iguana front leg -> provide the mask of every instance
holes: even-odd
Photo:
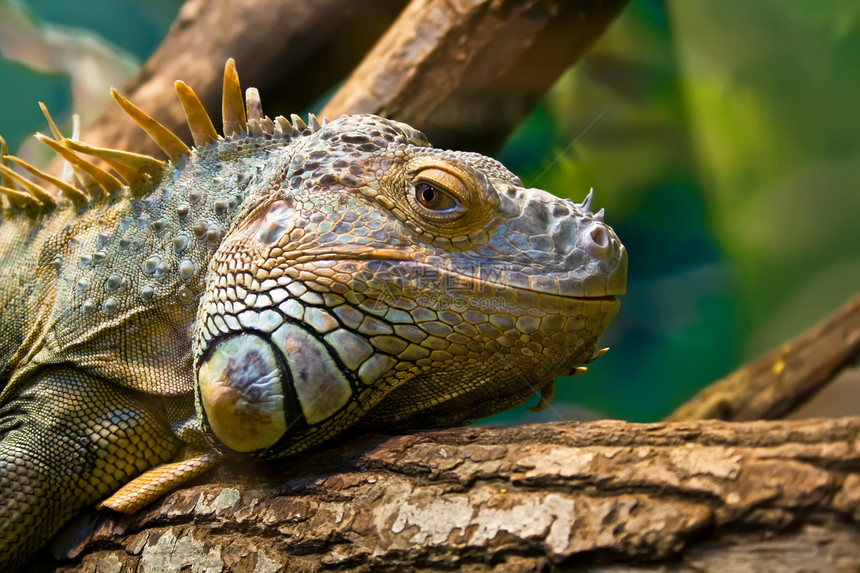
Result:
[[[179,444],[159,412],[159,399],[121,389],[86,374],[66,368],[39,371],[35,381],[0,407],[0,572],[13,571],[41,546],[67,521],[87,506],[107,496],[132,478],[156,464],[169,460],[177,450]]]

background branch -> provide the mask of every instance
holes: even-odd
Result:
[[[667,417],[668,422],[702,419],[715,419],[741,421],[760,419],[777,419],[790,412],[831,381],[845,366],[855,362],[860,355],[860,296],[856,296],[825,321],[787,343],[705,388],[692,399]]]
[[[192,86],[216,123],[220,126],[220,106],[224,63],[230,56],[236,60],[243,87],[258,87],[266,110],[271,115],[297,113],[306,108],[350,72],[406,3],[401,0],[364,0],[360,3],[348,0],[318,0],[311,3],[297,0],[187,0],[162,44],[123,90],[124,95],[190,143],[191,139],[181,107],[174,93],[173,82],[179,78]],[[83,132],[88,143],[161,156],[161,152],[117,106],[111,105],[98,120]]]
[[[322,115],[331,118],[344,113],[371,113],[403,121],[425,132],[436,146],[472,150],[490,154],[497,151],[506,138],[564,71],[574,64],[603,32],[626,4],[628,0],[529,1],[517,0],[450,2],[442,0],[417,0],[412,2],[323,109]]]
[[[329,92],[355,68],[353,73],[322,111],[330,119],[344,113],[375,113],[403,121],[425,130],[435,145],[489,152],[495,151],[555,80],[588,49],[628,0],[464,0],[456,3],[443,0],[414,0],[358,67],[354,68],[398,14],[404,2],[375,0],[359,3],[342,0],[327,0],[311,3],[294,0],[188,0],[163,43],[123,91],[129,99],[190,142],[183,113],[173,92],[173,81],[180,78],[194,88],[218,125],[223,64],[230,57],[235,57],[243,85],[258,87],[268,115],[298,113]],[[84,131],[87,143],[160,155],[159,151],[115,105]]]

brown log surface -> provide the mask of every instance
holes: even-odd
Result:
[[[634,424],[617,421],[545,424],[503,428],[470,427],[390,437],[365,436],[331,449],[286,461],[281,469],[223,466],[198,485],[170,494],[163,501],[130,519],[103,512],[91,522],[86,539],[63,549],[71,557],[58,565],[43,554],[35,570],[130,571],[175,571],[192,565],[201,571],[432,570],[462,568],[473,571],[514,570],[588,566],[598,570],[662,562],[670,570],[689,571],[744,564],[744,570],[801,570],[856,571],[860,563],[860,417],[786,422],[705,422]]]

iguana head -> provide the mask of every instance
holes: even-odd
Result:
[[[404,124],[369,115],[342,116],[329,123],[264,117],[255,89],[243,98],[233,62],[229,61],[224,76],[223,135],[219,135],[195,93],[180,81],[176,85],[195,143],[194,149],[116,92],[116,100],[171,158],[165,161],[120,150],[96,148],[73,139],[38,137],[74,166],[85,189],[72,186],[16,159],[26,170],[55,185],[78,212],[92,211],[106,231],[81,248],[78,266],[90,273],[78,280],[68,312],[77,317],[96,312],[139,328],[161,329],[155,341],[174,341],[152,368],[121,368],[123,383],[151,390],[153,376],[171,392],[184,393],[192,376],[199,424],[219,449],[241,455],[276,457],[297,452],[353,427],[398,428],[460,424],[521,403],[539,390],[544,404],[552,397],[552,379],[596,358],[595,341],[617,311],[625,286],[627,254],[600,212],[592,213],[590,196],[580,205],[528,187],[495,160],[480,155],[432,148],[423,134]],[[55,196],[30,183],[33,195],[0,185],[0,191],[36,217],[59,206]],[[192,322],[193,375],[181,370],[187,362],[187,331]],[[46,272],[63,268],[63,257],[56,257]],[[3,177],[20,177],[0,161]],[[98,266],[96,258],[123,264]],[[108,368],[105,361],[93,361],[91,368]]]
[[[595,355],[595,341],[618,309],[626,278],[626,252],[615,234],[590,207],[590,198],[580,205],[528,187],[495,160],[480,155],[432,148],[423,134],[406,125],[374,116],[343,116],[315,130],[258,168],[236,221],[213,256],[196,324],[195,346],[198,414],[217,444],[229,451],[271,457],[296,452],[356,425],[383,428],[458,424],[516,405]]]

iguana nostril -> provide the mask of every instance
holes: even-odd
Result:
[[[596,257],[604,259],[609,258],[613,252],[612,238],[608,230],[605,225],[598,223],[593,223],[591,226],[585,229],[582,245],[585,248]]]
[[[590,230],[590,235],[595,244],[600,247],[607,247],[609,244],[609,238],[605,228],[601,227],[595,227]]]

